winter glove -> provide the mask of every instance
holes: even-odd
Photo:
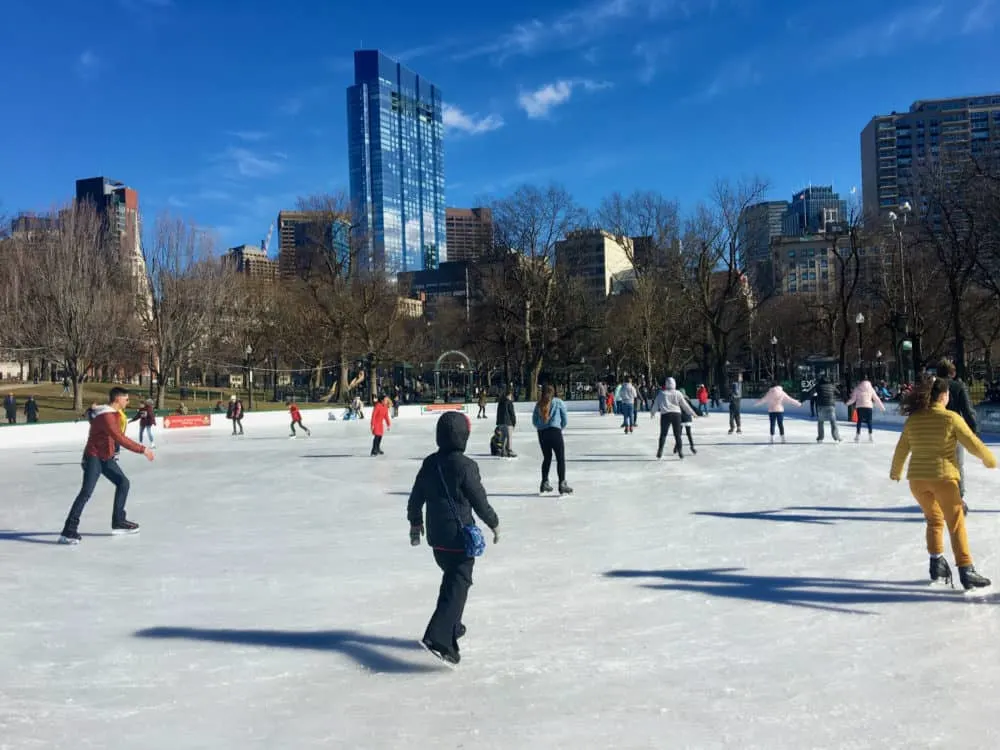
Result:
[[[499,533],[497,528],[496,528],[491,529],[491,530],[493,534],[493,544],[497,544],[499,541]]]
[[[411,546],[419,546],[421,537],[424,533],[424,529],[423,525],[418,525],[410,527],[410,540]]]

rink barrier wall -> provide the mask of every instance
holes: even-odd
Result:
[[[40,446],[58,443],[77,443],[82,447],[88,436],[88,422],[81,420],[74,422],[45,423],[26,425],[0,426],[0,449]],[[287,428],[290,424],[290,416],[284,411],[246,412],[243,420],[245,430],[249,432],[265,429]],[[345,408],[339,405],[332,408],[328,406],[302,410],[303,421],[308,427],[322,423],[347,425],[348,421],[342,419]],[[898,404],[886,404],[886,414],[876,410],[873,421],[874,427],[898,431],[905,420],[898,412]],[[412,404],[400,406],[398,416],[392,419],[435,418],[444,412],[440,410],[425,410],[429,405]],[[231,422],[222,414],[212,414],[210,426],[183,428],[183,433],[208,431],[223,434],[231,432]],[[1000,418],[993,410],[981,410],[980,432],[992,436],[1000,436]],[[587,413],[596,415],[598,411],[596,400],[566,402],[572,430],[572,416]],[[530,402],[519,402],[514,406],[521,424],[530,428],[530,417],[534,404]],[[810,417],[808,404],[801,407],[787,407],[785,414],[788,419],[815,421]],[[763,415],[767,411],[748,398],[743,404],[741,412],[748,415]],[[838,403],[837,410],[838,421],[848,424],[846,406]],[[711,414],[727,417],[728,405],[724,403],[721,408],[709,410]],[[492,402],[486,408],[491,425],[496,413],[496,403]],[[467,413],[473,404],[455,404]],[[174,432],[164,428],[162,422],[156,426],[155,431]],[[370,407],[365,406],[365,423],[370,419]],[[640,417],[648,419],[642,411]],[[136,437],[134,430],[129,437]]]

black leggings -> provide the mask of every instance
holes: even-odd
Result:
[[[769,412],[770,431],[770,435],[773,436],[775,432],[775,426],[777,426],[782,438],[785,434],[783,419],[784,415],[782,412]]]
[[[558,480],[561,484],[566,481],[565,449],[562,430],[558,428],[546,428],[538,432],[538,438],[543,453],[542,472],[542,481],[548,481],[552,460],[554,453],[556,459]]]
[[[855,409],[857,416],[856,434],[861,434],[862,424],[866,424],[870,435],[873,431],[872,423],[873,417],[873,408],[856,407]]]
[[[680,413],[667,413],[661,414],[660,425],[660,431],[658,447],[658,456],[662,456],[663,450],[668,433],[672,430],[675,438],[675,452],[682,454],[683,443],[682,436],[682,422]]]

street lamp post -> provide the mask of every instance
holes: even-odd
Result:
[[[883,360],[882,362],[883,354],[879,349],[876,353],[876,357],[879,376],[880,379],[887,379],[884,373],[883,368]]]
[[[251,411],[253,407],[252,396],[252,381],[251,358],[253,353],[253,349],[252,345],[248,344],[245,349],[245,369],[247,381],[247,409]]]
[[[777,366],[776,351],[778,340],[776,336],[772,336],[771,340],[772,352],[772,379],[777,381]]]
[[[864,314],[859,312],[856,317],[855,321],[858,328],[858,363],[860,372],[863,378],[864,371],[863,352],[863,325],[866,321]]]
[[[272,361],[273,365],[272,372],[273,401],[277,403],[279,399],[278,392],[278,384],[277,380],[278,376],[278,356],[276,351],[272,351]]]

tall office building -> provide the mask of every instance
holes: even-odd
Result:
[[[887,213],[907,201],[918,211],[920,204],[918,185],[920,168],[940,163],[961,164],[963,160],[987,156],[1000,156],[1000,93],[979,96],[917,101],[906,112],[875,116],[861,132],[862,180],[866,214]]]
[[[847,221],[847,203],[834,191],[832,186],[810,186],[794,195],[783,217],[782,226],[782,235],[788,237],[824,233],[828,224]]]
[[[790,204],[784,201],[766,201],[749,206],[740,214],[738,229],[738,241],[744,257],[744,262],[747,267],[769,260],[770,255],[770,246],[773,239],[783,234],[783,220]]]
[[[364,260],[370,266],[384,269],[392,274],[436,267],[440,261],[448,259],[444,192],[442,99],[440,89],[376,50],[355,51],[355,84],[347,89],[348,134],[350,189],[356,235],[367,248]]]
[[[345,272],[350,253],[350,224],[347,219],[331,219],[329,213],[317,211],[280,211],[278,217],[278,274],[283,279],[294,278],[310,271],[341,267]],[[331,259],[324,258],[323,254],[333,254]]]
[[[468,209],[450,208],[446,208],[446,242],[449,261],[477,261],[493,246],[493,226],[491,209],[481,207]]]
[[[594,299],[603,299],[610,295],[615,288],[615,281],[622,275],[634,270],[629,255],[632,251],[631,239],[625,238],[622,243],[613,235],[599,228],[569,232],[565,239],[555,242],[555,260],[557,267],[563,267],[571,278],[580,278],[588,294]]]
[[[274,281],[277,277],[277,262],[269,258],[262,247],[255,245],[242,245],[230,249],[226,257],[226,261],[233,269],[237,273],[245,275],[251,278],[269,281]]]
[[[78,203],[87,202],[94,206],[103,223],[108,236],[120,246],[124,256],[131,260],[133,275],[145,282],[146,271],[141,242],[141,224],[137,191],[124,185],[124,183],[103,177],[94,177],[76,180],[76,199]]]

